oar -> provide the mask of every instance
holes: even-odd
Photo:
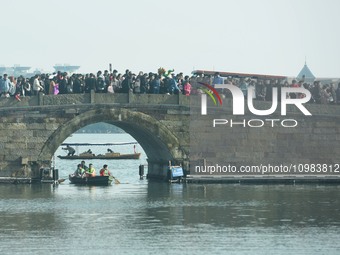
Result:
[[[120,181],[113,176],[112,176],[115,181],[115,184],[120,184]]]

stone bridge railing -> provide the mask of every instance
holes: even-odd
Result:
[[[0,109],[10,107],[29,107],[40,106],[63,105],[70,105],[93,104],[115,104],[150,105],[172,105],[185,106],[189,107],[189,97],[183,95],[149,94],[118,93],[114,94],[100,93],[95,93],[92,91],[91,93],[81,94],[73,94],[51,95],[44,95],[40,93],[38,96],[24,97],[21,98],[21,101],[18,101],[13,98],[0,98]]]

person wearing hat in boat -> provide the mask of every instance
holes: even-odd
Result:
[[[108,169],[108,165],[104,164],[106,165],[103,165],[103,167],[100,171],[100,176],[110,176],[111,174],[109,170]]]
[[[73,156],[75,153],[75,149],[72,147],[68,145],[67,146],[66,148],[62,148],[63,150],[67,150],[68,151],[68,155],[66,156]]]
[[[95,167],[94,169],[93,164],[90,163],[88,169],[86,169],[85,174],[86,172],[86,177],[95,177],[96,173],[95,172]]]

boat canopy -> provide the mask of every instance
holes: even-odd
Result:
[[[66,145],[73,146],[106,146],[121,145],[138,144],[137,142],[118,142],[116,143],[63,143],[60,145],[64,146],[68,146]]]

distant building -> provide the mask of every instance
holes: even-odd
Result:
[[[6,73],[7,68],[3,66],[0,66],[0,75],[4,75],[2,74]]]
[[[31,67],[16,65],[14,65],[13,70],[14,76],[17,77],[21,75],[25,77],[28,73],[28,72],[31,68]]]
[[[12,66],[14,67],[10,67],[0,66],[0,75],[7,74],[10,76],[16,76],[14,77],[22,76],[26,77],[28,76],[28,72],[31,68],[31,67],[16,65]]]
[[[315,79],[315,77],[307,65],[305,61],[305,64],[303,68],[302,68],[300,72],[297,76],[297,80],[303,80],[304,78],[304,82],[309,83],[313,83]]]
[[[54,67],[54,68],[56,72],[59,71],[63,72],[72,73],[76,72],[80,67],[81,66],[73,66],[66,64],[62,65],[60,64],[56,64]]]

